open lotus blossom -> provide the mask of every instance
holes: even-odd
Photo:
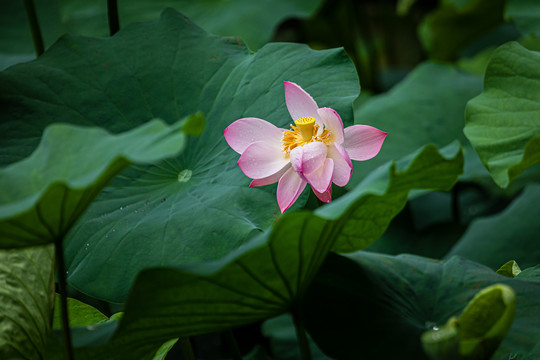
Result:
[[[295,125],[291,125],[291,130],[281,129],[266,121],[258,118],[243,118],[235,121],[224,130],[225,139],[233,150],[241,154],[238,164],[245,175],[253,180],[249,187],[266,185],[278,182],[277,193],[277,201],[282,213],[295,202],[308,183],[316,195],[323,202],[331,202],[332,183],[343,188],[349,181],[353,170],[351,159],[361,161],[370,159],[377,155],[388,133],[366,125],[354,125],[344,129],[342,121],[337,112],[330,108],[319,108],[313,98],[297,84],[285,81],[285,98],[287,107]]]

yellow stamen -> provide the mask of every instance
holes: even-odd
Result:
[[[315,118],[311,117],[303,117],[296,120],[295,123],[302,137],[305,142],[310,142],[313,136],[313,131],[315,123]]]
[[[313,118],[302,118],[295,121],[297,126],[291,125],[292,130],[288,130],[284,131],[282,139],[283,150],[287,157],[290,153],[290,151],[299,146],[303,146],[308,143],[316,141],[329,145],[333,143],[333,138],[331,134],[328,129],[324,129],[320,135],[317,135],[319,131],[319,125],[315,123]],[[308,140],[305,140],[304,134],[302,134],[300,129],[302,125],[302,121],[308,121],[304,120],[300,121],[302,119],[313,119],[313,122],[311,126],[312,130]]]

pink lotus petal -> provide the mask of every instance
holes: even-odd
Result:
[[[286,165],[286,166],[276,173],[265,178],[258,179],[254,179],[250,184],[249,187],[254,187],[267,185],[272,184],[276,182],[278,182],[281,177],[286,171],[290,169],[290,165]]]
[[[291,163],[295,169],[299,174],[307,175],[312,173],[318,169],[323,165],[327,155],[327,147],[324,143],[320,142],[312,142],[300,147],[293,149],[290,154]]]
[[[299,174],[303,174],[303,167],[302,169],[303,161],[303,151],[304,151],[302,146],[299,146],[290,151],[290,162],[295,171]]]
[[[331,134],[333,138],[332,139],[334,143],[340,144],[343,142],[344,136],[343,124],[342,120],[339,115],[336,111],[330,108],[319,108],[318,112],[326,129],[328,129]]]
[[[327,158],[322,166],[311,174],[305,176],[308,182],[312,187],[316,191],[322,193],[326,192],[331,185],[334,166],[333,159]]]
[[[388,133],[382,131],[373,127],[365,125],[355,125],[346,128],[344,131],[344,141],[343,146],[351,159],[359,161],[367,160],[372,158],[378,154]]]
[[[318,112],[318,105],[310,95],[295,83],[284,81],[286,105],[291,116],[294,121],[303,117],[312,117],[316,119],[316,123],[320,126],[322,125]]]
[[[353,170],[351,161],[349,157],[346,152],[342,149],[340,145],[334,144],[328,147],[328,158],[332,159],[334,163],[334,170],[332,178],[332,182],[338,186],[342,187],[346,185],[349,181]]]
[[[277,198],[278,204],[282,213],[288,209],[297,199],[304,189],[306,185],[306,181],[303,180],[296,172],[293,168],[289,168],[281,178],[280,178],[277,189]]]
[[[317,192],[316,190],[312,188],[312,189],[314,193],[320,201],[328,203],[331,202],[332,192],[332,187],[330,186],[328,190],[326,192],[322,193]]]
[[[280,143],[284,130],[276,127],[276,126],[264,120],[257,118],[242,118],[234,122],[224,130],[225,138],[230,147],[241,155],[251,143],[259,141],[272,142]]]
[[[270,143],[261,141],[257,141],[249,145],[242,154],[237,163],[245,175],[253,179],[259,179],[266,178],[277,173],[290,162],[282,151],[280,146]]]
[[[343,146],[344,145],[333,144],[336,149],[342,156],[347,162],[352,169],[353,165],[351,159],[346,151]]]

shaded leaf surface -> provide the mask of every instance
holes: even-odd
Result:
[[[447,188],[452,186],[460,173],[463,159],[458,147],[454,146],[443,152],[448,158],[438,153],[434,147],[427,147],[402,163],[388,165],[352,192],[314,212],[307,211],[287,213],[280,218],[270,231],[262,234],[220,261],[175,268],[158,268],[141,271],[126,302],[126,312],[117,332],[106,348],[96,351],[107,351],[111,359],[121,358],[122,349],[129,348],[133,355],[145,354],[171,338],[213,332],[273,317],[288,310],[292,304],[302,298],[305,291],[330,249],[337,243],[345,241],[349,250],[354,246],[358,249],[376,240],[390,220],[406,204],[408,192],[415,187],[428,187]],[[433,171],[432,176],[424,176],[422,169]],[[378,214],[379,220],[374,221],[370,214]],[[349,229],[353,226],[360,230],[352,233]]]
[[[525,269],[520,272],[516,277],[517,278],[521,280],[531,281],[540,282],[540,265],[536,265],[536,266]]]
[[[371,172],[379,166],[389,161],[399,159],[427,144],[433,144],[442,148],[456,139],[465,144],[466,140],[462,132],[465,123],[463,114],[468,100],[480,93],[482,86],[482,81],[480,77],[470,75],[459,70],[455,67],[428,62],[420,65],[416,68],[400,83],[387,93],[372,97],[361,106],[355,110],[355,123],[374,126],[389,133],[379,154],[370,161],[362,162],[353,162],[354,170],[350,185],[357,184]]]
[[[434,326],[443,324],[452,316],[457,316],[480,289],[495,283],[503,283],[512,287],[517,295],[517,309],[514,322],[510,331],[492,359],[508,359],[509,354],[518,352],[525,354],[532,350],[540,335],[540,326],[536,320],[540,314],[539,297],[540,287],[538,283],[506,278],[495,273],[485,266],[456,257],[440,263],[424,258],[408,255],[392,256],[363,252],[359,252],[345,257],[334,255],[328,257],[316,279],[306,294],[303,306],[307,329],[320,348],[333,358],[354,358],[358,356],[386,358],[401,358],[404,353],[408,358],[427,359],[420,345],[420,334]]]
[[[505,10],[505,18],[508,20],[513,20],[518,28],[524,35],[533,34],[540,37],[540,2],[533,0],[508,0]]]
[[[186,0],[163,0],[157,1],[144,0],[140,1],[118,1],[121,29],[132,23],[157,19],[165,8],[172,7],[186,14],[207,31],[224,36],[236,36],[248,44],[251,49],[258,49],[270,41],[277,26],[284,20],[297,17],[302,18],[311,16],[321,4],[322,0],[287,0],[264,2],[255,2],[248,0],[219,1],[213,0],[190,1]],[[42,0],[34,2],[46,49],[65,33],[104,37],[109,36],[109,30],[107,14],[107,2],[87,0]],[[3,1],[0,5],[0,71],[15,64],[32,60],[36,58],[26,12],[23,2],[11,1]]]
[[[540,231],[540,224],[537,220],[540,212],[540,184],[531,184],[526,187],[524,192],[508,207],[502,212],[493,216],[479,219],[474,221],[461,238],[445,257],[448,258],[454,255],[458,255],[483,264],[495,270],[510,260],[515,260],[521,268],[533,266],[540,263],[540,254],[538,250],[538,235]]]
[[[130,168],[120,175],[96,200],[70,233],[66,250],[69,283],[87,294],[116,302],[124,302],[131,283],[139,270],[150,266],[179,265],[222,257],[271,224],[279,212],[275,196],[275,186],[248,189],[249,181],[237,166],[238,155],[225,142],[222,131],[236,119],[249,116],[263,118],[285,129],[292,121],[285,106],[283,80],[296,82],[313,95],[320,106],[329,106],[337,110],[346,124],[352,123],[352,103],[359,90],[355,69],[342,50],[315,51],[299,44],[270,44],[253,54],[233,40],[209,35],[174,10],[166,10],[158,21],[130,25],[111,38],[101,39],[65,36],[37,61],[13,67],[0,74],[0,103],[4,110],[0,117],[0,162],[9,164],[32,151],[43,127],[54,121],[99,125],[114,133],[127,130],[150,118],[157,117],[171,123],[197,111],[205,113],[206,129],[199,138],[190,139],[182,156],[152,167]],[[184,170],[191,170],[191,176],[180,181],[178,175]]]
[[[455,59],[463,48],[477,38],[503,23],[503,12],[506,0],[469,0],[456,2],[456,1],[447,0],[440,2],[439,8],[425,18],[419,28],[419,36],[425,49],[426,49],[432,58],[439,60],[450,60]]]
[[[54,250],[52,245],[24,249],[10,250],[0,250],[0,359],[42,359],[50,330],[52,320],[54,301]]]
[[[295,360],[301,358],[298,345],[296,332],[291,314],[284,314],[274,318],[270,319],[264,322],[261,329],[264,336],[268,339],[273,359],[278,360]],[[309,344],[312,360],[324,360],[329,358],[320,350],[317,347],[313,341],[309,341]]]
[[[37,149],[26,159],[8,166],[0,170],[0,188],[10,190],[0,193],[0,247],[11,248],[49,243],[64,237],[69,230],[95,197],[115,175],[131,163],[147,163],[175,155],[184,147],[184,136],[178,126],[168,126],[161,121],[154,120],[132,131],[116,136],[110,134],[99,128],[87,128],[63,124],[52,125],[47,128]]]
[[[16,63],[32,60],[36,58],[28,18],[25,9],[24,1],[2,1],[0,4],[0,71]],[[42,34],[45,49],[52,45],[65,30],[60,18],[60,0],[42,0],[33,2],[35,7]]]
[[[121,359],[127,348],[133,357],[150,353],[163,342],[178,336],[186,336],[218,331],[275,316],[286,311],[292,300],[300,296],[305,286],[315,274],[331,245],[332,233],[336,229],[328,222],[313,216],[308,212],[296,212],[284,216],[271,233],[260,236],[219,262],[191,266],[182,270],[171,268],[161,268],[145,270],[139,275],[126,304],[126,313],[116,334],[107,346],[101,350],[113,359]],[[91,358],[97,355],[88,349],[81,352]]]
[[[439,152],[435,146],[429,145],[395,163],[390,163],[375,170],[358,186],[341,198],[317,210],[316,213],[324,218],[337,219],[343,227],[333,248],[334,252],[354,252],[368,247],[383,234],[393,217],[401,211],[406,202],[410,189],[423,189],[449,191],[457,181],[457,175],[462,173],[463,165],[463,154],[457,143],[453,143]]]
[[[517,43],[511,42],[500,47],[495,51],[490,61],[486,72],[484,89],[481,95],[468,102],[466,110],[466,125],[464,131],[482,161],[491,174],[495,182],[501,187],[506,187],[520,174],[525,170],[540,161],[540,53],[527,50]]]
[[[246,42],[251,49],[258,49],[271,40],[275,28],[286,18],[311,16],[319,6],[323,0],[279,0],[256,2],[249,0],[234,0],[230,1],[208,0],[178,0],[174,1],[168,0],[140,0],[138,1],[122,1],[118,3],[121,28],[131,23],[151,20],[158,18],[163,9],[170,7],[182,12],[208,32],[225,36],[235,36]],[[63,3],[62,9],[65,25],[71,30],[80,34],[96,36],[108,36],[107,11],[106,3],[89,0],[76,0]]]

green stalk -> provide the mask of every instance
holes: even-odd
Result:
[[[228,330],[224,331],[223,335],[224,333],[225,340],[229,348],[233,360],[242,360],[242,356],[232,330]]]
[[[179,342],[181,350],[183,357],[184,360],[196,360],[196,358],[192,347],[191,342],[189,337],[181,337],[180,339],[179,337]]]
[[[112,36],[119,31],[120,27],[119,20],[118,7],[117,0],[107,0],[108,18],[110,34],[110,36]]]
[[[67,290],[66,271],[63,251],[62,242],[62,238],[60,238],[55,241],[55,253],[58,266],[58,280],[60,300],[60,304],[62,327],[62,334],[64,342],[64,347],[67,359],[70,360],[74,359],[70,328],[69,325],[68,309],[67,304]]]
[[[44,52],[44,45],[42,36],[35,8],[33,0],[24,0],[25,7],[29,23],[35,50],[37,58]]]
[[[297,309],[293,309],[292,312],[293,319],[297,337],[298,344],[302,360],[311,360],[311,353],[308,340],[303,324],[302,320]]]

